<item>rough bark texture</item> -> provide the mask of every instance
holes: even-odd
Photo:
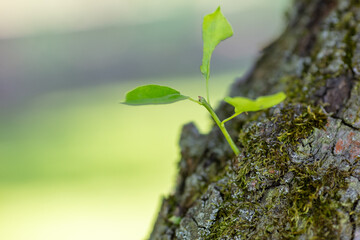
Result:
[[[214,127],[208,135],[200,135],[193,123],[184,126],[180,142],[182,151],[176,188],[173,194],[164,200],[150,239],[360,239],[360,81],[360,0],[296,0],[292,9],[287,14],[288,27],[278,39],[264,50],[262,55],[248,75],[234,83],[231,89],[231,96],[241,95],[253,98],[283,90],[289,95],[285,102],[270,110],[238,117],[227,126],[241,150],[241,154],[235,157],[218,129]],[[217,112],[222,120],[231,114],[232,108],[223,103]]]

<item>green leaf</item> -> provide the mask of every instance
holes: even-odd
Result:
[[[181,221],[181,217],[175,216],[171,216],[168,220],[172,223],[176,225],[179,225]]]
[[[233,32],[232,28],[230,24],[221,12],[220,8],[219,6],[215,12],[205,16],[203,22],[202,30],[203,44],[203,55],[202,64],[200,69],[206,80],[208,80],[210,76],[210,62],[212,53],[217,45],[222,41],[232,36]]]
[[[180,94],[180,92],[176,90],[169,87],[156,85],[146,85],[138,87],[131,91],[126,94],[125,100],[122,104],[133,105],[137,105],[160,104],[167,104],[183,100],[190,98]]]
[[[244,112],[257,111],[269,108],[278,104],[282,102],[286,97],[285,93],[281,92],[278,93],[273,95],[265,96],[260,97],[255,100],[243,97],[236,97],[232,98],[227,96],[224,100],[228,103],[235,107],[235,114],[238,115]]]

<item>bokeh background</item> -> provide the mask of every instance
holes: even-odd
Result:
[[[140,84],[150,83],[168,85],[195,98],[199,95],[204,95],[204,82],[199,70],[202,52],[201,31],[202,17],[211,12],[221,3],[222,9],[234,28],[235,36],[220,44],[214,53],[212,60],[210,89],[213,103],[219,101],[226,93],[231,83],[249,68],[261,49],[277,36],[285,26],[285,11],[292,1],[286,0],[230,0],[224,1],[206,0],[116,0],[1,0],[0,5],[0,191],[0,239],[13,240],[86,240],[145,239],[148,235],[160,205],[161,197],[169,193],[175,180],[176,164],[179,159],[178,140],[182,124],[195,121],[200,130],[205,133],[212,125],[207,113],[191,102],[180,102],[173,105],[159,106],[131,107],[119,104],[126,92]]]

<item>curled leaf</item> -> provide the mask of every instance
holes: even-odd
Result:
[[[122,104],[133,105],[139,105],[160,104],[167,104],[183,100],[190,98],[180,94],[180,92],[176,90],[169,87],[157,85],[144,85],[146,86],[141,86],[134,89],[126,94],[125,100]]]
[[[282,102],[286,97],[285,93],[281,92],[279,92],[279,93],[267,96],[264,96],[260,97],[255,100],[243,97],[236,97],[232,98],[227,96],[224,100],[228,103],[235,107],[235,114],[238,115],[244,112],[257,111],[269,108],[274,106]]]

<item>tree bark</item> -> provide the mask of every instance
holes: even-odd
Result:
[[[237,117],[226,126],[241,149],[241,154],[235,157],[216,126],[208,135],[201,135],[193,124],[184,125],[180,141],[181,157],[175,192],[164,200],[150,239],[360,239],[360,100],[360,0],[296,0],[287,15],[287,27],[281,36],[262,51],[262,55],[245,77],[236,81],[231,88],[231,96],[244,96],[252,98],[285,90],[288,97],[285,102],[269,110]],[[232,108],[223,102],[217,112],[221,120],[232,114]]]

